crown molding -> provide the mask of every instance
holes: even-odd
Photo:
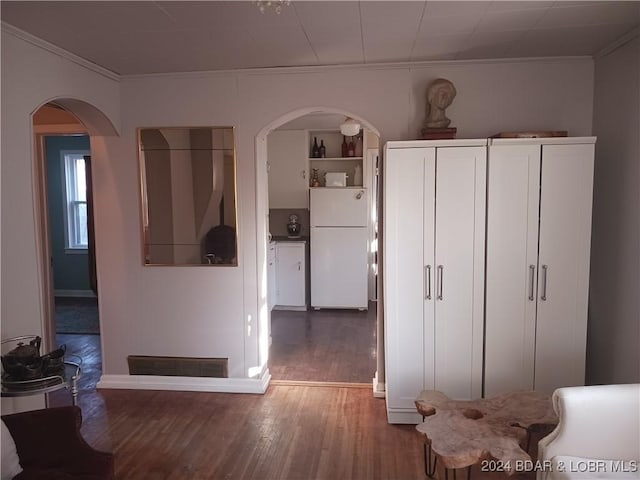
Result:
[[[119,74],[100,66],[13,26],[2,21],[2,31],[7,33],[106,77],[112,80],[120,81],[126,79],[163,78],[197,78],[234,75],[261,75],[315,73],[324,73],[332,71],[363,71],[424,68],[432,66],[490,64],[529,63],[561,63],[594,60],[592,56],[535,57],[499,58],[456,60],[435,60],[358,64],[323,65],[235,69],[137,74]],[[640,29],[636,29],[636,35]]]
[[[362,71],[423,68],[432,66],[455,65],[527,63],[559,63],[593,61],[592,56],[565,56],[561,57],[531,57],[455,60],[414,61],[386,63],[354,64],[330,65],[252,68],[242,69],[210,70],[183,72],[174,72],[139,74],[121,74],[121,80],[152,78],[202,78],[218,76],[235,75],[239,76],[246,75],[259,75],[317,73],[325,73],[331,71]]]
[[[11,35],[28,43],[51,53],[105,77],[111,80],[117,81],[121,81],[121,75],[98,65],[68,51],[20,29],[1,21],[1,28],[2,32]]]
[[[640,36],[640,26],[633,29],[622,36],[598,52],[594,55],[594,59],[598,59],[606,56],[612,53],[616,50],[637,37]]]

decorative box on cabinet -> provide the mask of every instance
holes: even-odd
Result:
[[[516,390],[535,390],[549,394],[559,387],[580,385],[584,384],[585,366],[590,240],[595,137],[578,138],[494,139],[489,142],[488,159],[485,366],[484,389],[485,396]]]
[[[275,309],[298,310],[306,310],[306,257],[305,253],[306,247],[306,242],[302,241],[296,241],[294,242],[276,242],[276,302]]]
[[[476,140],[456,140],[388,142],[385,147],[384,170],[384,248],[386,396],[389,423],[418,423],[421,418],[416,412],[414,401],[423,389],[437,389],[455,399],[468,399],[482,396],[483,307],[486,170],[486,139]]]

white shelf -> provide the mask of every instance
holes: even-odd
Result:
[[[317,158],[311,157],[310,156],[309,161],[340,161],[359,160],[363,160],[363,157],[357,157],[353,156],[355,157],[333,157]]]

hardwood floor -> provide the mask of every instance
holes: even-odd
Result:
[[[275,310],[271,311],[272,327],[272,344],[270,350],[269,367],[273,380],[329,382],[371,383],[376,370],[376,303],[371,303],[368,312],[353,310],[285,311]]]
[[[95,390],[101,367],[99,335],[58,335],[58,344],[67,343],[68,352],[83,355],[84,375],[80,382],[79,404],[83,413],[82,433],[88,443],[98,449],[115,453],[115,471],[117,480],[270,480],[361,480],[382,479],[389,480],[424,479],[423,438],[412,425],[391,425],[387,423],[384,399],[374,398],[370,389],[335,386],[270,386],[265,395],[127,390]],[[481,472],[480,467],[473,467],[472,480],[502,480],[508,478],[503,474]],[[59,391],[49,395],[49,406],[67,405],[71,403],[69,392]],[[516,474],[509,479],[534,480],[535,474]],[[466,472],[458,471],[459,478],[466,478]]]
[[[79,404],[83,412],[82,432],[86,440],[97,449],[115,452],[116,479],[191,479],[195,480],[238,479],[245,480],[368,479],[422,479],[422,442],[413,426],[394,426],[387,424],[384,399],[375,399],[369,389],[339,387],[271,386],[264,395],[120,390],[95,390],[100,373],[99,336],[59,335],[58,342],[67,344],[68,351],[83,355],[85,371],[80,383]],[[68,392],[58,391],[50,395],[50,406],[71,404]]]
[[[114,451],[116,458],[116,477],[124,479],[330,479],[413,479],[421,477],[422,467],[420,439],[412,426],[391,426],[386,423],[384,401],[374,399],[368,390],[346,388],[271,386],[265,395],[101,390],[105,411],[86,420],[91,433],[85,433],[91,444]],[[92,428],[97,421],[101,428]]]

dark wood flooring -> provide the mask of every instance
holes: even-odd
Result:
[[[82,433],[88,443],[98,449],[115,453],[115,479],[150,480],[297,480],[317,479],[374,480],[424,479],[423,440],[413,425],[391,425],[387,423],[384,399],[374,398],[369,389],[334,386],[295,386],[271,385],[265,395],[127,390],[95,390],[100,374],[100,337],[95,335],[57,335],[58,344],[66,343],[69,352],[83,356],[84,375],[80,382],[79,404],[83,413]],[[64,390],[49,394],[49,406],[67,405],[71,403],[70,394]],[[503,474],[487,474],[474,467],[471,478],[475,480],[499,480],[508,478]],[[533,480],[535,475],[513,475],[511,479]],[[465,472],[459,471],[460,478],[465,478]]]
[[[285,311],[275,310],[271,311],[272,331],[272,343],[270,348],[269,369],[274,380],[327,382],[371,383],[376,370],[376,303],[371,303],[368,311],[346,310],[333,310]]]

